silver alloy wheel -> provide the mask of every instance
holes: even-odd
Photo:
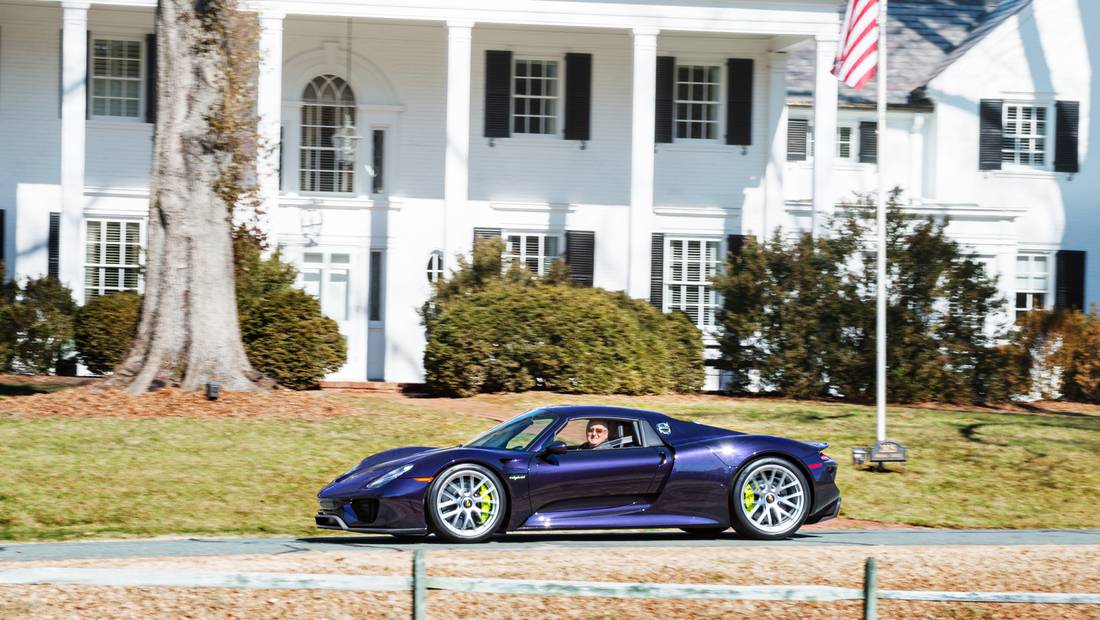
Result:
[[[763,464],[749,473],[741,490],[738,504],[743,515],[757,528],[766,533],[773,534],[782,533],[800,523],[807,508],[806,490],[799,478],[789,467],[773,462]]]
[[[476,538],[493,529],[499,520],[501,505],[500,489],[492,478],[475,469],[458,469],[451,472],[441,481],[434,508],[439,523],[453,535],[462,538]]]

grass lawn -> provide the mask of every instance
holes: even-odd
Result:
[[[495,423],[476,410],[499,415],[553,403],[611,403],[657,409],[682,418],[754,433],[770,433],[831,442],[830,453],[839,461],[844,517],[917,525],[955,527],[1100,527],[1100,415],[1063,413],[998,413],[890,408],[890,436],[910,448],[910,462],[889,473],[873,473],[850,466],[850,449],[874,440],[874,408],[847,405],[710,397],[571,397],[540,392],[461,400],[325,395],[348,402],[355,413],[316,420],[183,417],[130,419],[106,418],[19,417],[4,413],[5,398],[0,396],[0,540],[34,540],[191,534],[212,535],[314,534],[315,491],[366,454],[401,445],[456,445]]]

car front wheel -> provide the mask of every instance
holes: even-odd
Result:
[[[739,474],[733,488],[732,525],[739,535],[752,539],[773,540],[787,538],[800,528],[808,516],[810,501],[810,492],[806,478],[795,465],[785,459],[770,457],[752,462]]]
[[[498,477],[486,467],[475,464],[460,464],[446,470],[436,477],[430,490],[427,505],[429,520],[436,534],[451,542],[473,543],[488,540],[499,527],[506,512],[506,497]]]

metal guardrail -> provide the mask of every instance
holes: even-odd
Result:
[[[883,590],[877,589],[877,566],[874,558],[867,558],[863,589],[813,585],[742,586],[695,584],[658,584],[581,581],[432,577],[426,575],[423,550],[417,550],[414,554],[412,576],[386,576],[249,572],[197,572],[175,571],[162,573],[132,569],[52,568],[0,569],[0,585],[73,585],[131,587],[180,587],[258,589],[316,589],[395,592],[413,591],[413,619],[424,620],[427,612],[427,590],[548,596],[577,596],[633,598],[825,602],[864,600],[864,619],[874,620],[879,599],[918,601],[1100,605],[1100,593],[988,592]]]

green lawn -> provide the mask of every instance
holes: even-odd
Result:
[[[450,402],[408,398],[368,399],[331,395],[351,401],[357,414],[318,421],[189,418],[137,419],[18,418],[4,413],[4,399],[0,396],[0,540],[33,540],[190,534],[211,535],[313,534],[314,493],[326,482],[368,453],[400,445],[455,445],[494,423],[473,413],[446,413]],[[909,447],[911,461],[889,473],[873,473],[850,466],[850,447],[868,445],[874,434],[874,409],[859,406],[762,400],[607,398],[530,393],[476,398],[456,403],[461,412],[483,405],[488,412],[519,411],[542,404],[596,402],[634,405],[733,429],[831,442],[830,453],[841,463],[840,484],[844,498],[843,517],[910,524],[953,527],[1100,527],[1100,416],[1065,414],[1020,414],[890,409],[890,436]]]

